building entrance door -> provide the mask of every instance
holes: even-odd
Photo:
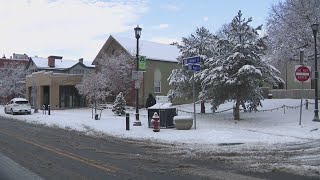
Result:
[[[49,103],[50,105],[50,86],[43,86],[43,103],[45,106],[47,110]]]

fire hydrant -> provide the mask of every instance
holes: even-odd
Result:
[[[160,122],[159,117],[157,113],[158,112],[155,112],[152,118],[151,122],[153,125],[153,131],[155,132],[159,132],[160,130]]]

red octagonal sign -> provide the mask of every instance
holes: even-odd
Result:
[[[311,73],[309,68],[305,66],[301,66],[297,68],[295,72],[295,76],[298,81],[303,82],[309,80]]]

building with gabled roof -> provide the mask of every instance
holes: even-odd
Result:
[[[60,73],[76,74],[72,71],[75,66],[76,68],[78,64],[79,65],[84,69],[83,73],[76,73],[79,74],[86,74],[92,71],[95,67],[95,66],[91,64],[92,63],[88,61],[84,61],[81,57],[78,61],[76,60],[66,60],[62,58],[64,57],[58,56],[49,56],[48,58],[38,57],[30,57],[29,63],[28,63],[26,67],[27,71],[31,72],[44,71],[50,71]]]
[[[139,40],[139,55],[148,57],[147,58],[147,59],[155,61],[160,61],[178,63],[177,59],[180,55],[179,49],[174,45],[165,44],[153,42],[149,41]],[[92,64],[95,64],[100,55],[102,54],[105,49],[109,48],[112,43],[115,42],[119,45],[120,45],[122,49],[126,51],[129,55],[136,56],[136,39],[132,38],[128,38],[110,35],[109,37],[95,58]]]
[[[49,104],[52,109],[60,109],[80,107],[85,107],[87,103],[84,97],[80,96],[75,86],[80,83],[84,74],[89,74],[95,70],[95,66],[90,62],[84,61],[81,57],[78,61],[76,60],[65,60],[60,56],[49,56],[48,58],[36,57],[30,57],[29,61],[26,68],[29,74],[26,78],[26,96],[29,101],[36,109],[40,109],[43,105],[47,108]]]
[[[139,56],[146,56],[146,70],[143,74],[143,78],[139,90],[139,105],[143,107],[149,93],[158,96],[166,96],[170,88],[167,80],[171,73],[174,68],[179,68],[177,57],[178,58],[180,54],[178,47],[174,45],[165,44],[141,40],[139,40]],[[96,65],[98,70],[99,65],[99,61],[107,61],[107,58],[115,54],[120,53],[124,53],[136,61],[136,52],[137,40],[133,38],[129,38],[114,36],[110,35],[96,56],[92,64]],[[129,104],[133,105],[135,101],[135,96],[133,91],[132,93],[126,97],[126,100]]]

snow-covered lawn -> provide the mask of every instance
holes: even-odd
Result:
[[[320,172],[318,167],[319,158],[320,122],[313,122],[314,111],[314,104],[309,104],[309,109],[302,108],[302,125],[299,125],[300,103],[300,99],[268,99],[262,101],[263,107],[259,108],[260,112],[241,112],[241,121],[233,121],[232,110],[223,111],[232,107],[233,103],[226,103],[220,106],[217,112],[224,111],[224,112],[213,114],[197,114],[196,127],[189,130],[178,130],[174,128],[168,129],[161,129],[160,132],[155,132],[148,127],[147,110],[140,108],[140,119],[143,126],[133,126],[135,119],[135,108],[130,108],[126,111],[130,113],[130,131],[126,130],[126,121],[124,116],[120,116],[114,115],[111,109],[103,110],[101,120],[96,120],[92,119],[92,109],[88,108],[65,110],[52,110],[51,115],[39,113],[33,113],[30,115],[17,115],[13,116],[0,111],[0,116],[12,118],[31,123],[39,124],[71,130],[72,129],[84,132],[90,135],[96,135],[100,136],[105,134],[124,138],[140,140],[150,140],[156,144],[162,142],[172,144],[167,146],[169,148],[166,155],[171,156],[175,155],[189,157],[195,157],[199,153],[205,153],[207,158],[218,159],[233,160],[237,164],[245,169],[263,172],[277,170],[304,175],[313,176],[319,176]],[[193,112],[193,104],[177,105],[178,115],[194,115],[186,112]],[[206,112],[210,112],[210,105],[206,103]],[[200,105],[196,104],[197,112],[200,112]],[[235,143],[242,145],[233,146],[229,146]],[[286,104],[286,108],[282,107]],[[308,102],[315,102],[311,100]]]
[[[172,143],[197,144],[203,144],[236,143],[257,144],[283,143],[304,140],[320,139],[320,130],[314,130],[320,127],[320,123],[312,121],[314,113],[314,105],[310,104],[307,111],[303,105],[302,118],[302,125],[299,125],[299,118],[300,108],[280,108],[277,110],[253,113],[245,112],[241,112],[241,121],[234,121],[231,110],[225,112],[213,114],[197,114],[196,125],[196,129],[192,128],[191,130],[163,129],[157,133],[153,132],[151,128],[148,128],[147,110],[140,108],[140,119],[143,126],[133,126],[135,109],[131,107],[128,111],[130,114],[130,130],[126,131],[125,117],[114,115],[111,109],[102,110],[102,120],[96,120],[92,119],[92,110],[89,108],[66,110],[52,110],[50,115],[45,115],[40,111],[31,115],[17,115],[13,116],[5,113],[1,109],[0,115],[28,122],[69,129],[73,129],[90,133],[94,132],[102,133],[124,138],[143,139],[149,139]],[[295,107],[300,105],[300,99],[267,99],[262,102],[263,107],[258,110],[267,110],[280,107],[284,105]],[[178,115],[194,115],[183,111],[193,112],[193,104],[175,106],[179,110]],[[220,106],[217,111],[232,108],[232,103],[227,103]],[[210,105],[206,103],[206,112],[210,112]],[[196,111],[200,112],[200,106],[198,103]]]

